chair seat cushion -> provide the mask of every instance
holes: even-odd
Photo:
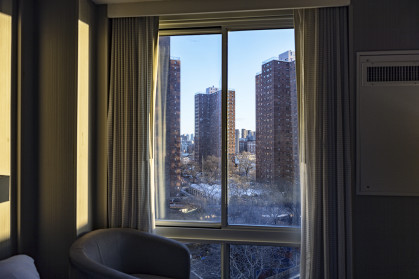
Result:
[[[130,274],[133,276],[137,278],[144,279],[171,279],[173,278],[159,276],[147,274]]]

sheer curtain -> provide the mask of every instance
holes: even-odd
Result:
[[[321,279],[352,278],[351,239],[351,180],[352,176],[351,161],[350,109],[348,66],[348,24],[347,7],[298,10],[294,12],[297,64],[297,86],[299,94],[300,138],[302,225],[301,256],[301,278],[317,278]]]
[[[156,96],[155,119],[155,134],[154,138],[155,142],[155,163],[154,161],[155,177],[156,198],[157,204],[156,209],[158,218],[165,218],[167,207],[167,201],[169,197],[169,193],[166,190],[166,183],[168,183],[166,175],[170,166],[167,166],[167,128],[172,128],[166,124],[167,108],[168,104],[167,95],[169,84],[168,80],[169,78],[170,44],[169,37],[159,37],[159,59],[158,72]]]
[[[150,232],[154,227],[154,186],[153,147],[154,125],[153,121],[157,71],[158,27],[158,17],[144,17],[142,18],[122,18],[112,19],[110,83],[108,110],[108,221],[110,227],[128,227]]]

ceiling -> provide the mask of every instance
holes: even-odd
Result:
[[[163,1],[161,0],[92,0],[94,3],[99,4],[114,4],[127,3],[131,3],[148,2],[154,2]],[[163,0],[166,1],[177,1],[175,0]]]
[[[108,17],[122,17],[145,16],[158,15],[195,14],[221,12],[246,11],[265,11],[280,10],[296,8],[331,7],[332,6],[345,6],[350,4],[350,0],[210,0],[212,1],[204,0],[91,0],[97,4],[109,4],[108,9]]]

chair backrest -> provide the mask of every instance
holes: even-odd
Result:
[[[101,266],[115,270],[127,274],[161,274],[159,275],[175,278],[188,278],[190,275],[176,275],[179,274],[188,274],[190,266],[189,257],[189,252],[184,245],[169,239],[131,229],[116,229],[104,229],[91,232],[79,238],[72,246],[70,250],[70,260],[72,267],[81,269],[94,268],[98,271]]]

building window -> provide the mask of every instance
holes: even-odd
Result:
[[[299,230],[301,218],[298,149],[298,130],[297,95],[295,81],[294,33],[292,29],[246,30],[232,30],[225,27],[209,32],[200,33],[199,29],[168,32],[161,33],[159,45],[160,50],[156,104],[156,161],[155,168],[157,189],[156,212],[157,233],[187,242],[192,254],[192,269],[191,278],[267,278],[274,275],[280,278],[295,278],[299,273]],[[288,151],[280,153],[281,149]]]

